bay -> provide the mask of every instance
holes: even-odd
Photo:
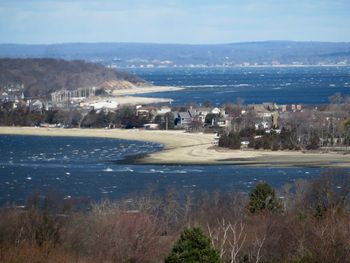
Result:
[[[185,89],[181,91],[163,92],[141,95],[147,97],[166,98],[170,98],[174,100],[173,105],[184,105],[192,103],[202,104],[208,101],[215,105],[220,105],[237,101],[238,97],[247,103],[275,102],[279,104],[324,104],[329,103],[329,97],[338,92],[345,96],[350,96],[350,67],[322,67],[248,67],[226,68],[155,68],[133,69],[132,72],[152,83],[156,85],[175,86],[183,86]]]
[[[211,192],[215,190],[226,191],[242,191],[247,192],[259,182],[266,181],[274,187],[279,188],[288,183],[292,184],[299,179],[308,180],[328,170],[327,169],[306,167],[276,168],[239,166],[231,165],[212,165],[208,166],[194,165],[130,165],[119,161],[136,154],[143,154],[161,150],[163,146],[152,143],[99,138],[49,137],[8,135],[0,135],[0,204],[13,203],[20,205],[25,204],[26,200],[33,192],[46,193],[55,191],[60,193],[66,198],[85,198],[96,201],[107,199],[112,199],[126,198],[143,194],[151,188],[155,189],[156,193],[161,195],[170,188],[192,192],[206,191]]]

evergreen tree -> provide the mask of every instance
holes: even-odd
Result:
[[[268,210],[269,211],[278,211],[281,209],[281,205],[279,201],[276,197],[275,191],[274,190],[271,186],[266,183],[260,183],[253,189],[249,196],[250,197],[249,201],[248,208],[251,213],[257,213]]]
[[[218,263],[222,262],[220,258],[219,253],[212,247],[211,243],[210,238],[204,235],[200,228],[186,228],[182,233],[179,240],[175,243],[173,249],[165,260],[166,263],[214,263]]]

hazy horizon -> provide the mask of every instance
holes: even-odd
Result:
[[[205,0],[199,1],[171,0],[166,2],[158,0],[132,0],[128,1],[98,0],[3,0],[0,4],[0,43],[7,44],[49,44],[72,43],[142,43],[171,44],[213,44],[289,40],[295,41],[330,42],[350,42],[350,32],[348,28],[350,17],[348,13],[350,9],[350,1],[344,0],[333,1],[329,0],[281,1],[273,0],[257,1],[259,0],[236,1],[223,0],[219,1]]]
[[[121,42],[115,41],[99,41],[93,42],[95,41],[88,42],[90,41],[82,42],[63,42],[41,43],[25,43],[7,42],[1,43],[0,41],[0,45],[36,45],[40,46],[41,45],[52,45],[85,44],[143,44],[148,45],[146,44],[153,45],[190,45],[194,46],[207,45],[227,45],[238,44],[261,43],[271,43],[275,42],[276,43],[280,42],[281,43],[285,42],[304,43],[346,43],[346,44],[350,43],[350,41],[328,41],[306,40],[302,41],[292,40],[281,40],[275,39],[277,40],[271,40],[249,41],[230,42],[220,43],[182,43],[160,42],[125,42],[119,41]]]

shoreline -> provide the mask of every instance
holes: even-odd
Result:
[[[335,153],[322,153],[294,151],[272,151],[250,150],[233,150],[221,148],[219,150],[214,147],[214,134],[192,133],[186,133],[182,131],[171,130],[171,131],[132,129],[133,130],[117,129],[73,129],[51,128],[19,127],[0,127],[0,135],[23,135],[46,136],[92,137],[118,139],[153,142],[163,145],[163,150],[145,155],[141,158],[132,159],[132,163],[136,164],[183,165],[240,165],[256,167],[293,167],[298,166],[340,168],[350,168],[350,155]]]
[[[173,91],[177,91],[185,89],[183,87],[165,86],[138,86],[140,87],[136,87],[124,89],[116,89],[112,91],[112,95],[115,96],[122,96],[131,95],[144,94],[162,92]]]
[[[104,97],[95,96],[95,97],[86,98],[81,104],[86,107],[89,107],[94,104],[104,104],[104,107],[109,108],[114,108],[114,105],[138,105],[161,104],[165,104],[172,103],[174,100],[170,98],[166,98],[146,97],[142,95],[152,94],[157,92],[176,91],[183,90],[183,87],[163,86],[131,86],[131,87],[120,89],[114,89],[108,96]]]

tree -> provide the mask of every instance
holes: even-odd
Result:
[[[342,126],[343,126],[344,134],[344,143],[347,147],[348,146],[350,145],[350,119],[346,119],[348,120],[343,121]]]
[[[216,120],[220,117],[219,116],[218,114],[210,113],[206,115],[205,120],[205,124],[212,125],[214,125],[215,121]]]
[[[279,201],[276,197],[275,191],[274,190],[269,184],[265,183],[259,183],[252,191],[249,195],[249,201],[248,208],[251,213],[257,213],[262,212],[267,210],[270,211],[278,211],[281,209],[281,205]]]
[[[320,139],[316,131],[312,131],[311,134],[309,141],[309,144],[305,147],[309,150],[315,150],[319,148],[320,140]]]
[[[203,234],[200,228],[187,228],[182,232],[179,240],[175,243],[173,248],[168,256],[165,260],[166,263],[175,263],[179,262],[184,263],[217,263],[222,262],[219,255],[219,252],[213,248],[210,238]]]
[[[224,147],[232,149],[240,149],[241,145],[241,138],[239,134],[240,133],[230,132],[228,135],[224,134],[220,136],[219,143],[219,147]]]

